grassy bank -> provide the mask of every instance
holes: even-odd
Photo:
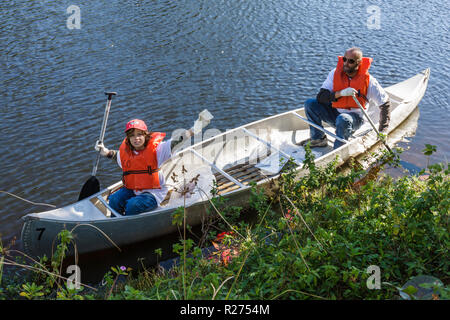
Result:
[[[197,244],[192,239],[182,240],[172,248],[180,257],[180,263],[170,270],[155,268],[134,272],[126,268],[115,267],[105,276],[103,286],[95,288],[68,288],[66,280],[59,277],[62,259],[71,239],[70,232],[61,233],[60,244],[54,257],[30,264],[26,257],[14,260],[16,264],[33,266],[37,272],[24,279],[11,279],[0,277],[0,299],[242,299],[399,299],[399,287],[414,277],[420,275],[429,275],[440,279],[444,285],[434,285],[433,299],[448,299],[450,275],[448,254],[449,242],[449,169],[441,164],[432,165],[419,175],[403,177],[397,180],[376,174],[380,168],[367,172],[354,165],[349,173],[339,173],[334,162],[325,168],[316,168],[312,154],[308,148],[305,165],[309,170],[309,175],[295,180],[295,172],[287,166],[278,188],[270,196],[253,186],[250,207],[257,215],[256,223],[248,224],[239,219],[243,208],[229,207],[223,198],[213,197],[204,238]],[[180,226],[182,239],[186,231],[183,216],[185,211],[181,208],[173,221]],[[213,244],[217,251],[208,257],[203,256],[201,247]],[[2,247],[1,259],[6,263],[12,263],[8,247]],[[405,291],[414,297],[415,289],[410,287]]]

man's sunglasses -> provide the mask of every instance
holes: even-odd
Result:
[[[357,61],[359,60],[349,59],[345,58],[347,57],[343,57],[343,61],[344,63],[348,61],[350,64],[353,64]]]

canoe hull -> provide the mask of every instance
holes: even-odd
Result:
[[[139,215],[114,218],[76,220],[52,219],[41,217],[37,214],[25,216],[21,235],[24,250],[26,254],[36,257],[45,255],[50,256],[55,250],[58,243],[57,235],[63,230],[72,231],[75,247],[71,247],[69,255],[76,253],[80,254],[120,247],[172,233],[177,231],[177,226],[172,223],[175,207]],[[391,114],[389,132],[393,130],[408,117],[417,106],[425,92],[429,76],[429,68],[421,73],[392,87],[386,88],[392,99],[398,99],[396,107]],[[351,157],[355,157],[371,148],[378,140],[375,132],[371,131],[364,135],[351,140],[346,144],[337,149],[326,153],[320,157],[316,158],[316,165],[325,165],[338,158],[338,164],[342,164]],[[206,216],[209,205],[208,199],[196,203],[186,208],[186,215],[187,223],[192,226],[200,224]],[[228,192],[224,195],[229,205],[247,207],[250,199],[250,188],[241,189]],[[269,192],[279,175],[258,182],[258,186],[263,187]],[[266,122],[262,121],[256,121],[247,127],[263,127]],[[294,126],[294,122],[290,123],[280,120],[284,128]],[[298,178],[306,173],[298,166]],[[405,98],[405,92],[415,92],[414,96]],[[299,109],[294,112],[305,115],[303,109]],[[267,118],[272,118],[276,120],[276,116]]]
[[[156,212],[121,218],[113,218],[97,221],[77,221],[71,222],[62,220],[40,219],[33,217],[25,217],[21,235],[24,252],[33,257],[51,256],[59,243],[58,234],[63,230],[68,230],[72,232],[74,240],[68,251],[67,255],[81,254],[116,248],[118,250],[124,246],[162,236],[178,231],[178,227],[173,224],[174,209]],[[186,207],[186,223],[191,226],[199,225],[207,214],[206,209],[209,205],[208,200]],[[250,194],[247,189],[235,192],[227,197],[230,204],[244,206],[248,203]]]

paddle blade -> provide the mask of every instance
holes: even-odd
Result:
[[[92,195],[100,191],[100,185],[99,181],[95,176],[91,176],[82,187],[78,200],[79,201]]]

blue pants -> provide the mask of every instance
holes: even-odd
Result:
[[[352,133],[361,127],[364,121],[362,115],[353,112],[351,113],[341,113],[330,105],[325,105],[321,104],[315,99],[308,99],[305,103],[305,112],[308,119],[318,125],[322,126],[322,120],[336,129],[336,135],[341,138],[348,140]],[[322,139],[325,134],[324,132],[311,126],[310,127],[310,135],[311,139]],[[345,144],[335,139],[334,148],[335,149]]]
[[[158,206],[157,202],[155,198],[151,193],[145,192],[139,195],[135,195],[134,191],[123,187],[111,195],[109,199],[109,205],[115,210],[119,213],[127,216],[132,215],[136,215],[141,213],[150,211],[154,209]]]

